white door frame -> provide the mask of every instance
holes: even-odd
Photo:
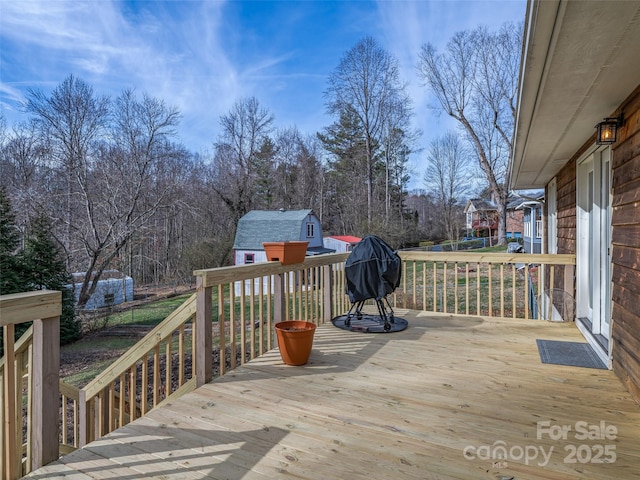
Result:
[[[557,254],[557,179],[555,176],[547,186],[547,196],[546,200],[547,216],[547,249],[546,253],[553,254]]]
[[[607,146],[593,148],[581,158],[577,165],[576,180],[576,212],[577,216],[576,257],[577,262],[576,275],[576,318],[588,318],[591,323],[591,331],[582,322],[578,322],[579,328],[606,364],[611,365],[611,261],[610,252],[611,230],[611,148]],[[595,338],[594,335],[602,335],[608,342],[609,347],[607,352]]]

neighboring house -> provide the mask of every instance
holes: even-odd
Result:
[[[518,196],[510,196],[507,203],[506,214],[506,235],[507,239],[520,239],[523,237],[524,227],[524,210],[516,208],[522,203],[522,198]]]
[[[345,235],[346,236],[328,236],[323,238],[323,244],[325,248],[333,250],[337,253],[341,253],[350,252],[356,244],[360,242],[361,238],[358,237]]]
[[[498,211],[496,206],[493,202],[482,199],[472,199],[467,202],[465,209],[466,221],[466,233],[467,237],[473,236],[478,237],[496,237],[498,230]],[[510,196],[507,202],[506,215],[505,234],[507,238],[522,238],[523,232],[523,211],[516,208],[522,203],[522,198],[515,196]]]
[[[523,236],[522,234],[524,253],[542,253],[543,247],[543,238],[544,230],[542,217],[542,213],[544,201],[544,189],[530,194],[525,197],[517,197],[517,205],[514,207],[516,211],[522,212],[522,216]]]
[[[234,244],[234,265],[241,265],[268,261],[263,246],[263,242],[285,241],[308,241],[307,255],[329,252],[323,246],[322,228],[319,219],[313,214],[312,210],[295,210],[289,211],[281,209],[274,211],[267,211],[257,210],[251,211],[242,217],[238,224]]]
[[[576,300],[576,325],[601,358],[616,372],[636,399],[640,402],[640,217],[638,206],[640,194],[640,2],[592,2],[549,0],[530,0],[527,7],[511,174],[513,189],[545,188],[546,252],[576,254],[574,295]],[[617,136],[609,134],[610,144],[598,141],[595,126],[607,118],[618,122]],[[555,280],[573,282],[572,270],[566,268],[563,279]]]
[[[476,198],[468,201],[464,211],[466,216],[466,224],[467,236],[484,237],[493,237],[497,235],[498,225],[498,215],[497,208],[492,202],[485,200]]]
[[[91,310],[120,304],[133,300],[134,292],[133,279],[116,270],[106,270],[103,273],[96,287],[96,289],[85,306],[85,310]],[[72,276],[73,285],[67,285],[67,287],[73,290],[76,302],[78,301],[82,284],[86,274],[84,273],[73,273]]]

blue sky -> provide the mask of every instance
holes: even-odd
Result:
[[[343,54],[365,36],[371,36],[399,60],[402,77],[414,102],[415,127],[424,131],[418,145],[425,148],[436,134],[456,124],[428,107],[435,104],[416,74],[416,65],[421,44],[430,42],[441,51],[453,33],[483,24],[493,29],[508,21],[520,21],[524,18],[525,0],[347,1],[276,1],[158,0],[152,1],[66,0],[0,0],[0,105],[9,125],[26,118],[18,109],[28,87],[49,92],[72,73],[93,86],[95,93],[116,96],[124,89],[131,87],[163,100],[181,110],[180,141],[194,152],[207,153],[218,136],[218,121],[240,97],[254,96],[274,114],[276,127],[297,126],[302,133],[313,134],[334,121],[325,112],[323,95],[327,77],[335,68]],[[411,158],[415,172],[412,188],[421,188],[422,153]]]

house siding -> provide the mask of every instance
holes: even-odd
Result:
[[[522,236],[523,232],[523,217],[524,213],[521,209],[519,210],[514,210],[512,209],[507,211],[506,228],[507,234],[511,233],[513,237]]]
[[[611,342],[613,370],[640,404],[640,126],[640,86],[614,114],[624,110],[625,121],[617,142],[612,149],[612,282],[612,323]],[[577,217],[576,212],[576,177],[577,161],[594,142],[592,137],[557,175],[557,234],[558,253],[576,254]],[[564,276],[556,276],[556,288],[560,287]],[[573,287],[575,295],[575,278]]]
[[[556,182],[557,254],[576,254],[576,228],[577,224],[576,209],[577,202],[576,187],[576,171],[577,159],[584,152],[580,151],[572,159],[559,173],[556,178]],[[575,269],[563,266],[556,266],[553,289],[563,289],[576,298],[576,288]],[[545,202],[544,222],[548,217],[547,206]],[[546,253],[548,253],[548,242],[545,242]],[[547,277],[544,282],[550,282]],[[546,284],[544,288],[550,288]]]
[[[624,111],[625,121],[618,141],[614,146],[612,156],[612,187],[613,191],[612,212],[612,283],[616,286],[612,292],[612,313],[613,369],[640,403],[640,165],[640,85],[619,110]]]
[[[557,177],[557,246],[559,254],[576,254],[576,227],[577,223],[576,210],[576,166],[577,158],[581,153],[573,158],[559,173]]]

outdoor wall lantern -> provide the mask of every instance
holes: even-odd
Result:
[[[606,145],[616,143],[618,130],[623,124],[623,117],[622,112],[618,117],[606,118],[601,122],[596,125],[597,130],[596,143],[598,145]]]

